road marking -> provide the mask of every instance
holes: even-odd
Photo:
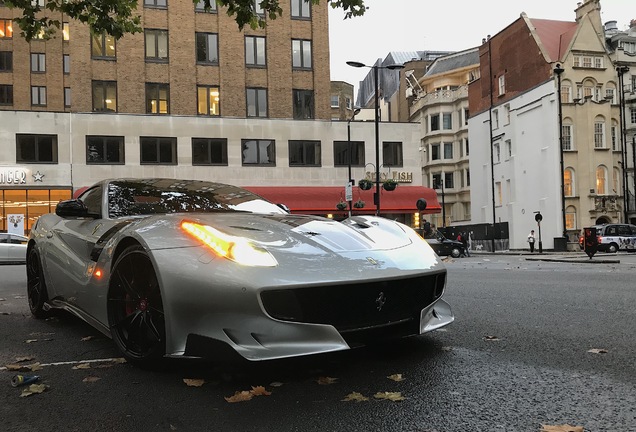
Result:
[[[39,365],[40,367],[57,366],[68,365],[72,365],[84,363],[109,363],[107,362],[116,363],[125,363],[125,359],[121,358],[106,358],[104,359],[97,359],[85,360],[71,361],[57,362],[47,363],[43,363]],[[0,367],[0,371],[8,370],[5,366]]]

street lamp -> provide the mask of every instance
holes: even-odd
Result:
[[[404,68],[404,65],[395,64],[384,66],[375,65],[371,66],[368,66],[363,63],[354,61],[347,61],[346,64],[353,67],[360,68],[366,67],[373,70],[374,78],[374,84],[375,114],[374,118],[375,128],[375,149],[376,153],[375,174],[375,184],[374,203],[376,206],[376,216],[380,216],[380,172],[379,174],[380,166],[379,155],[380,151],[379,144],[379,88],[378,69],[384,69],[395,70]]]
[[[562,225],[563,229],[563,238],[567,238],[566,219],[565,193],[564,174],[564,161],[563,138],[563,119],[562,112],[561,89],[561,75],[564,71],[560,64],[557,64],[553,71],[557,77],[557,92],[558,114],[558,125],[559,129],[558,133],[559,141],[560,166],[561,184]],[[567,242],[565,246],[567,249]]]
[[[360,108],[356,108],[351,116],[347,121],[347,131],[348,153],[348,184],[350,188],[356,183],[352,177],[352,160],[351,137],[350,124],[354,117],[360,112]],[[351,217],[352,209],[352,200],[349,200],[349,217]]]
[[[623,185],[622,185],[624,201],[623,203],[624,217],[624,223],[628,223],[629,219],[629,193],[628,195],[629,188],[627,182],[627,153],[625,131],[626,127],[625,120],[624,80],[623,75],[631,69],[623,64],[616,67],[619,80],[619,107],[621,152]]]
[[[444,185],[444,181],[440,176],[440,179],[433,185],[434,189],[440,189],[441,187],[442,207],[442,211],[443,221],[442,225],[445,229],[445,220],[446,222],[445,213],[445,202]]]

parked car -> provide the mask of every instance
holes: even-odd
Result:
[[[437,231],[431,236],[426,238],[426,240],[434,251],[440,256],[446,256],[451,255],[453,258],[457,258],[465,254],[464,246],[461,242],[454,240],[447,239],[441,232]]]
[[[9,233],[0,233],[0,262],[5,263],[26,263],[26,258],[28,238],[22,235]]]
[[[604,224],[592,226],[596,229],[596,231],[598,242],[598,250],[610,253],[615,253],[620,250],[636,251],[636,225],[626,224]],[[583,250],[584,234],[582,230],[579,240],[579,245]]]
[[[449,305],[442,298],[446,281],[446,268],[425,241],[406,225],[376,216],[356,216],[340,222],[316,216],[292,214],[246,190],[229,185],[200,181],[165,179],[121,179],[101,181],[83,192],[78,198],[57,203],[56,213],[40,216],[32,228],[27,257],[27,291],[30,310],[36,318],[46,317],[52,307],[69,311],[113,339],[117,348],[129,362],[152,365],[164,357],[217,357],[226,352],[235,352],[249,360],[265,360],[336,351],[383,339],[419,335],[450,324],[454,319]]]

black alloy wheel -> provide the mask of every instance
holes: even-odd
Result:
[[[157,366],[165,353],[165,319],[160,290],[155,270],[149,257],[141,245],[127,247],[117,259],[112,269],[108,299],[108,316],[112,337],[118,348],[128,361],[144,366]]]
[[[48,317],[50,313],[49,311],[44,309],[44,305],[49,300],[41,264],[40,256],[35,247],[32,247],[29,251],[26,264],[27,278],[27,297],[30,310],[33,316],[40,319]]]

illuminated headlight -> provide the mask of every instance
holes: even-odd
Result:
[[[268,251],[253,244],[247,239],[226,234],[208,225],[203,225],[186,221],[182,221],[181,226],[184,231],[210,248],[215,254],[233,261],[242,265],[264,267],[273,267],[278,264],[276,260]]]

